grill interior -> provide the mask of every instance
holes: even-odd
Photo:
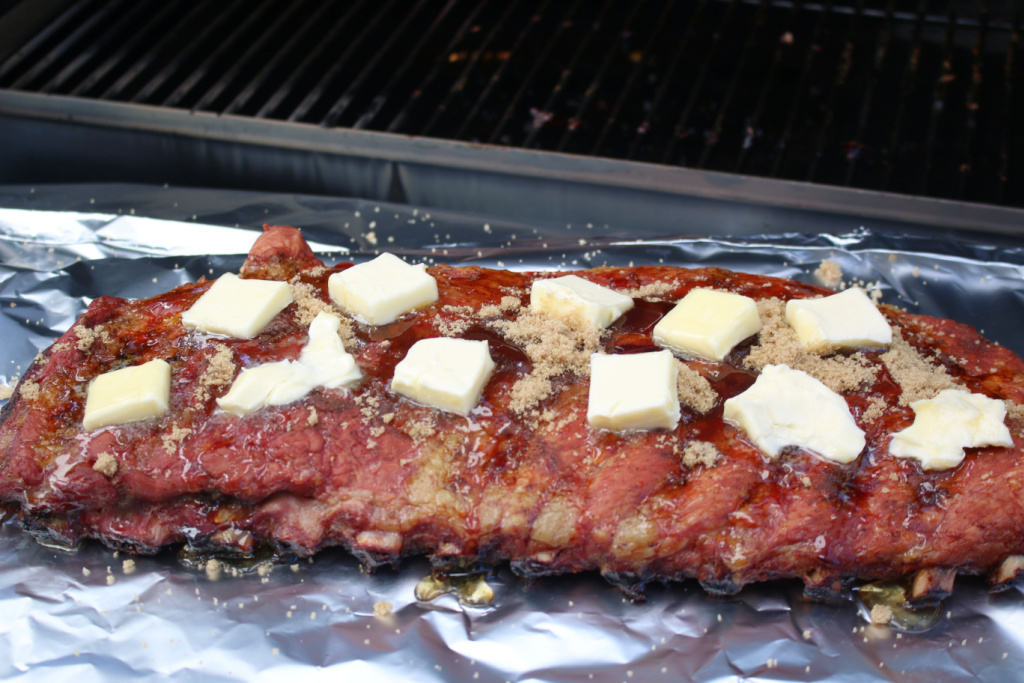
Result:
[[[1015,123],[1024,120],[1019,14],[1015,3],[896,0],[809,3],[760,0],[417,0],[414,4],[392,0],[73,0],[49,3],[53,15],[0,56],[0,89],[68,96],[499,145],[1012,206],[1024,206],[1022,138]],[[0,0],[0,24],[24,4]]]

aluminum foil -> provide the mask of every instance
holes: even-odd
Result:
[[[732,598],[710,597],[694,582],[650,586],[645,602],[633,602],[595,575],[550,578],[528,584],[501,567],[485,579],[496,595],[489,605],[462,604],[454,593],[421,603],[413,590],[430,571],[423,559],[370,576],[342,551],[327,551],[308,561],[263,565],[263,571],[233,576],[229,568],[218,576],[191,568],[172,551],[153,557],[128,557],[92,543],[72,552],[40,546],[9,521],[0,526],[0,678],[26,680],[259,680],[294,675],[308,679],[453,681],[886,680],[898,681],[1013,680],[1024,670],[1024,597],[1018,588],[991,595],[982,580],[961,578],[935,624],[921,634],[869,625],[864,607],[854,601],[825,604],[804,599],[799,581],[748,587]],[[845,281],[870,284],[888,303],[969,322],[1019,353],[1024,352],[1024,252],[1019,248],[875,233],[865,227],[842,234],[717,238],[655,236],[646,240],[616,233],[613,226],[519,224],[355,200],[309,200],[310,236],[328,263],[368,258],[382,248],[433,262],[472,263],[517,269],[561,269],[634,264],[710,265],[812,281],[823,258],[841,264]],[[236,202],[230,212],[208,215],[169,221],[144,217],[146,192],[137,206],[107,197],[95,214],[0,208],[0,384],[12,385],[37,352],[66,330],[95,296],[144,297],[196,279],[238,269],[261,221],[274,220],[273,203],[262,198]]]

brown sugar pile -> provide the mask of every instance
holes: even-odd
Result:
[[[762,323],[758,344],[751,348],[750,354],[744,361],[744,366],[759,371],[769,364],[781,364],[804,372],[820,381],[832,391],[839,393],[855,390],[862,386],[873,383],[879,370],[862,355],[856,353],[850,356],[837,355],[822,357],[805,349],[790,326],[786,322],[784,317],[785,303],[776,297],[756,302]]]
[[[599,330],[577,318],[558,318],[539,313],[523,312],[515,320],[493,320],[488,325],[522,348],[532,364],[532,370],[513,384],[511,408],[515,412],[521,414],[529,412],[553,392],[552,379],[566,372],[581,378],[589,377],[590,356],[599,350],[601,334]]]
[[[931,363],[923,357],[906,341],[898,330],[894,330],[893,338],[889,350],[880,357],[902,390],[899,400],[900,405],[908,405],[915,401],[934,397],[942,390],[957,386],[944,367]]]
[[[677,380],[677,389],[680,403],[694,410],[700,414],[705,414],[713,408],[718,397],[707,379],[677,358],[676,363],[678,369]]]

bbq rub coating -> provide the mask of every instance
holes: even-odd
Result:
[[[243,277],[289,281],[295,300],[253,340],[215,339],[182,327],[181,316],[211,285],[204,280],[143,301],[98,297],[69,331],[35,361],[0,414],[0,499],[36,537],[71,545],[92,537],[114,548],[148,553],[181,542],[206,550],[247,553],[262,545],[305,556],[329,546],[344,546],[369,566],[397,563],[403,556],[426,553],[439,568],[507,562],[527,576],[596,570],[623,586],[696,577],[711,592],[733,592],[749,582],[799,577],[813,593],[831,592],[852,579],[896,578],[919,572],[989,573],[1000,586],[1015,578],[1024,549],[1024,409],[1024,362],[963,324],[881,308],[895,332],[891,348],[817,356],[795,345],[781,317],[785,301],[831,293],[812,285],[712,268],[600,268],[576,274],[634,298],[634,308],[604,332],[529,312],[529,284],[550,274],[436,266],[428,271],[438,282],[439,300],[383,326],[367,326],[339,313],[327,295],[327,270],[293,228],[274,226],[259,237],[242,269]],[[671,305],[695,287],[729,290],[756,299],[764,327],[720,362],[680,359],[681,421],[671,432],[596,432],[586,424],[589,354],[654,351],[650,330]],[[722,418],[722,402],[750,387],[763,365],[781,362],[806,371],[842,395],[868,444],[857,459],[844,466],[793,447],[771,460]],[[341,339],[365,374],[352,391],[319,389],[294,403],[238,418],[216,407],[242,368],[299,357],[311,319],[323,309],[342,317]],[[928,472],[887,452],[891,436],[914,422],[910,402],[955,386],[1006,401],[1013,446],[971,449],[955,469]],[[440,335],[488,341],[496,367],[477,408],[467,418],[414,404],[388,390],[394,366],[416,340]],[[172,366],[171,410],[161,418],[84,433],[82,419],[87,383],[98,374],[157,358]]]

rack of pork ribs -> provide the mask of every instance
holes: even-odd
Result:
[[[602,333],[564,325],[529,326],[529,287],[535,279],[552,275],[440,265],[429,268],[440,292],[437,302],[378,327],[343,316],[328,296],[327,278],[350,264],[326,268],[294,228],[273,225],[258,238],[241,270],[242,277],[290,282],[296,298],[253,340],[214,339],[182,326],[181,316],[212,284],[204,279],[146,300],[97,297],[69,331],[36,358],[0,415],[0,501],[39,540],[71,546],[91,537],[117,549],[147,554],[176,543],[215,553],[251,554],[262,547],[305,557],[329,546],[342,546],[371,568],[425,553],[439,570],[504,563],[525,577],[595,570],[629,591],[651,580],[697,579],[712,593],[731,593],[752,582],[800,578],[811,595],[830,596],[856,580],[912,578],[915,598],[948,594],[957,573],[987,574],[994,589],[1010,586],[1024,565],[1023,364],[1013,353],[963,324],[880,306],[895,335],[890,349],[821,356],[787,347],[792,365],[834,376],[867,445],[853,463],[839,464],[794,447],[770,459],[723,419],[723,402],[753,384],[765,346],[788,344],[782,326],[769,324],[719,362],[683,359],[691,387],[681,387],[681,415],[676,429],[624,432],[597,431],[588,426],[586,354],[652,351],[651,328],[673,304],[695,286],[725,290],[753,297],[767,320],[788,300],[833,293],[815,285],[712,268],[637,267],[582,270],[577,275],[634,297],[635,307]],[[293,403],[237,418],[216,407],[239,368],[296,356],[305,342],[311,313],[330,309],[343,318],[340,334],[365,377],[354,389],[319,389]],[[891,435],[914,422],[909,402],[951,385],[1005,401],[1013,446],[970,448],[960,466],[935,472],[887,453]],[[388,390],[393,369],[414,340],[452,334],[488,342],[496,368],[473,415],[464,417],[414,403]],[[85,433],[82,424],[86,386],[99,373],[160,358],[172,366],[171,411],[158,419]],[[229,371],[211,366],[221,348],[231,349]],[[101,452],[114,455],[117,471],[96,467]],[[712,444],[694,455],[693,442]]]

